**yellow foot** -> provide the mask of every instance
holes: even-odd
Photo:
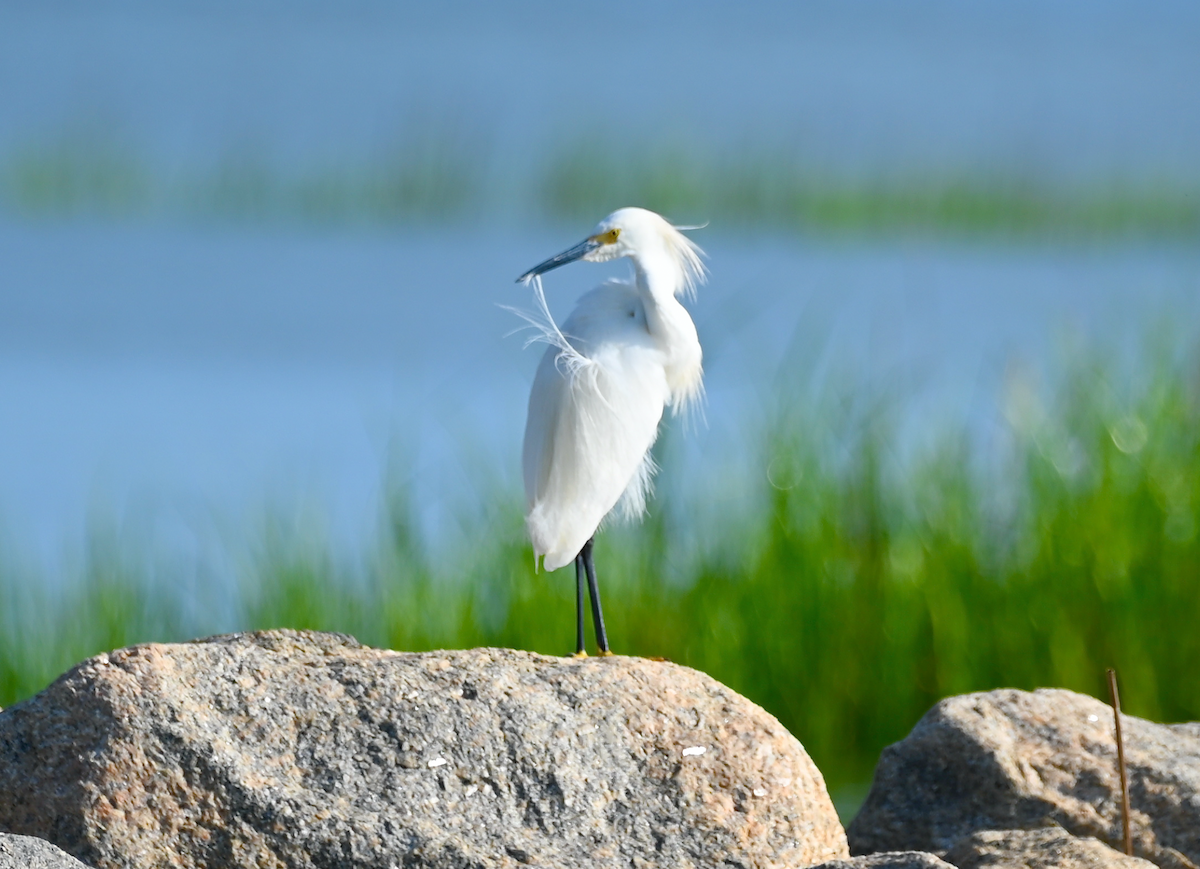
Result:
[[[604,650],[597,653],[601,657],[607,657],[614,656],[615,653],[610,650]]]
[[[587,658],[588,654],[585,650],[581,650],[573,654],[569,657],[578,659]]]

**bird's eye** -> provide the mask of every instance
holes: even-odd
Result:
[[[618,228],[614,228],[598,236],[596,240],[603,244],[610,244],[615,243],[620,234],[621,230]]]

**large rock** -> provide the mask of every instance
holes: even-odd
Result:
[[[819,773],[797,741],[769,714],[706,676],[682,666],[627,657],[575,660],[498,649],[410,654],[368,649],[345,636],[282,631],[219,637],[195,643],[133,647],[87,660],[40,694],[0,713],[0,829],[41,836],[98,867],[501,867],[526,863],[547,866],[804,866],[848,854],[842,830]]]
[[[1055,822],[1077,837],[1091,836],[1118,848],[1122,840],[1120,791],[1112,711],[1096,699],[1064,690],[998,691],[952,697],[932,708],[904,740],[884,750],[868,797],[848,831],[852,853],[913,849],[942,853],[977,830],[1036,829]],[[1123,715],[1122,724],[1130,785],[1135,853],[1161,866],[1187,867],[1200,860],[1200,729],[1195,725],[1166,726]]]
[[[984,831],[975,833],[956,844],[946,855],[946,860],[960,869],[1011,869],[1018,866],[1027,869],[1155,869],[1153,864],[1140,858],[1128,856],[1091,837],[1081,838],[1072,836],[1060,827],[1037,830]]]
[[[48,842],[32,837],[0,833],[0,869],[89,869],[85,865]]]

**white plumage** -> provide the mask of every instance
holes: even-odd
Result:
[[[586,241],[532,269],[519,280],[534,281],[538,312],[523,316],[540,330],[537,339],[549,343],[536,375],[530,396],[523,452],[524,479],[527,499],[527,527],[535,552],[549,571],[575,560],[613,508],[631,519],[641,516],[655,467],[649,454],[666,406],[679,410],[700,397],[702,390],[702,353],[693,322],[680,301],[704,275],[699,249],[665,219],[641,208],[623,208],[603,219]],[[632,281],[608,281],[584,295],[560,329],[555,325],[546,306],[538,275],[573,260],[601,261],[628,256],[633,264]]]

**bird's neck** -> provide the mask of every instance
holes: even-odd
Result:
[[[647,330],[664,352],[664,368],[670,393],[670,404],[676,409],[688,406],[698,399],[702,392],[702,353],[694,324],[676,294],[684,288],[685,276],[675,259],[664,252],[661,256],[641,257],[634,260],[636,283],[645,311]]]
[[[683,288],[684,276],[679,266],[670,255],[663,251],[636,256],[633,260],[637,287],[646,301],[658,306],[672,307],[679,304],[676,296]]]

